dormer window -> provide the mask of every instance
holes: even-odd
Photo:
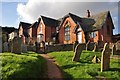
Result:
[[[70,26],[69,22],[67,22],[64,29],[65,33],[64,34],[66,42],[67,41],[71,40],[70,39]]]

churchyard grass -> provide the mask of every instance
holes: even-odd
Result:
[[[29,79],[27,80],[31,79],[34,80],[38,80],[38,78],[42,78],[47,77],[46,72],[45,74],[46,70],[45,72],[46,68],[46,61],[39,55],[33,52],[29,52],[20,54],[8,53],[1,53],[0,55],[2,63],[1,67],[2,66],[1,74],[2,72],[2,80],[25,80]]]
[[[92,63],[92,60],[95,55],[100,59],[101,59],[101,53],[99,52],[86,51],[84,50],[81,55],[80,60],[79,62],[74,62],[73,63],[72,58],[74,54],[74,52],[73,51],[69,51],[53,52],[49,53],[50,56],[54,58],[52,59],[55,59],[57,64],[58,64],[63,72],[64,78],[70,78],[74,80],[74,79],[76,80],[76,78],[82,78],[79,80],[83,79],[84,80],[86,78],[92,78],[92,80],[95,79],[96,76],[107,78],[113,78],[117,79],[115,80],[120,79],[119,74],[120,74],[120,70],[118,65],[120,62],[120,61],[112,59],[110,59],[110,69],[107,71],[102,72],[100,71],[101,65],[100,61],[99,63]]]

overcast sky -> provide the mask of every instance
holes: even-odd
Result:
[[[80,0],[74,0],[74,3],[73,0],[67,1],[62,1],[50,0],[46,2],[40,0],[24,0],[28,2],[20,2],[20,0],[17,1],[19,2],[10,2],[8,1],[4,2],[3,0],[2,7],[2,26],[7,26],[7,20],[15,20],[11,22],[8,25],[9,26],[16,26],[14,27],[18,28],[18,25],[20,21],[24,21],[27,22],[32,23],[36,21],[40,15],[42,15],[50,17],[57,19],[62,17],[70,12],[75,14],[81,17],[83,17],[87,15],[87,10],[89,9],[91,13],[91,15],[94,15],[101,12],[108,11],[108,9],[111,13],[112,17],[115,27],[114,34],[118,33],[118,0],[103,0],[106,1],[110,1],[108,2],[95,2],[97,0],[92,0],[93,2],[77,2]],[[9,10],[7,9],[10,9],[11,15],[5,13]],[[4,18],[7,14],[9,17]],[[13,6],[12,5],[14,6],[10,8],[9,6]],[[12,18],[13,13],[14,15]],[[85,1],[87,0],[83,0]],[[49,2],[50,1],[52,2]],[[117,2],[114,2],[115,1]],[[14,18],[16,19],[13,19]],[[13,22],[15,23],[12,23]]]

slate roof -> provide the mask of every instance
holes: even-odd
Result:
[[[20,22],[19,27],[19,29],[22,24],[22,28],[25,29],[29,29],[31,25],[30,23]],[[25,37],[29,37],[30,36],[28,32],[26,31],[25,33],[23,30],[23,34]]]
[[[62,25],[64,21],[67,17],[71,17],[73,21],[77,24],[77,22],[80,22],[81,20],[82,19],[78,16],[71,13],[68,13],[68,14],[64,16],[61,20],[61,24],[59,25]]]
[[[91,27],[93,27],[93,30],[97,30],[101,29],[104,24],[106,21],[107,17],[110,17],[111,19],[112,20],[111,16],[109,11],[105,11],[107,12],[102,12],[98,14],[91,16],[90,18],[95,20],[95,24]],[[114,28],[113,22],[111,21],[113,26],[112,25],[113,30]]]
[[[31,23],[30,25],[30,23],[20,22],[19,27],[19,29],[21,24],[23,29],[27,29],[30,28]]]
[[[30,37],[29,33],[24,31],[23,30],[23,35],[26,37]]]
[[[62,25],[64,21],[67,17],[71,17],[72,20],[78,25],[79,24],[84,32],[96,31],[97,30],[101,29],[104,24],[106,21],[107,17],[110,17],[113,27],[112,27],[114,30],[114,27],[111,16],[109,11],[105,11],[107,12],[102,12],[98,14],[92,16],[88,18],[83,18],[78,16],[71,13],[68,14],[64,16],[62,21],[61,24]],[[75,28],[73,32],[75,32],[78,27],[76,25]]]
[[[50,18],[43,16],[41,16],[42,19],[45,25],[49,27],[57,27],[59,25],[59,21],[55,19]]]
[[[35,28],[37,28],[38,24],[38,22],[34,22],[33,25],[32,23],[30,27]]]
[[[93,19],[83,18],[71,13],[68,13],[68,14],[64,16],[62,21],[60,25],[62,25],[64,21],[67,17],[71,17],[71,18],[75,23],[80,25],[84,32],[90,31],[91,29],[91,24],[92,26],[95,22]],[[75,26],[75,28],[73,32],[75,32],[77,28],[77,26]]]
[[[9,34],[14,31],[17,30],[17,31],[19,30],[13,27],[1,27],[3,34],[5,32]]]

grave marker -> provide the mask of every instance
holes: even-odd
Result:
[[[72,61],[76,61],[76,62],[80,60],[80,58],[83,48],[83,44],[78,44],[75,49],[74,55]]]
[[[86,52],[88,50],[88,46],[90,43],[90,39],[86,44]]]
[[[15,37],[12,42],[12,48],[11,52],[13,53],[20,54],[22,50],[21,49],[21,45],[22,41],[21,38],[17,37]]]
[[[109,44],[107,43],[105,43],[102,53],[101,62],[101,72],[102,72],[109,69],[110,65],[110,53]]]
[[[2,51],[7,52],[8,52],[8,42],[4,42],[3,44],[3,48],[4,50]]]
[[[73,50],[75,53],[75,48],[78,44],[78,41],[75,41],[73,44]]]
[[[93,52],[95,52],[97,48],[97,43],[95,43],[94,46]]]

